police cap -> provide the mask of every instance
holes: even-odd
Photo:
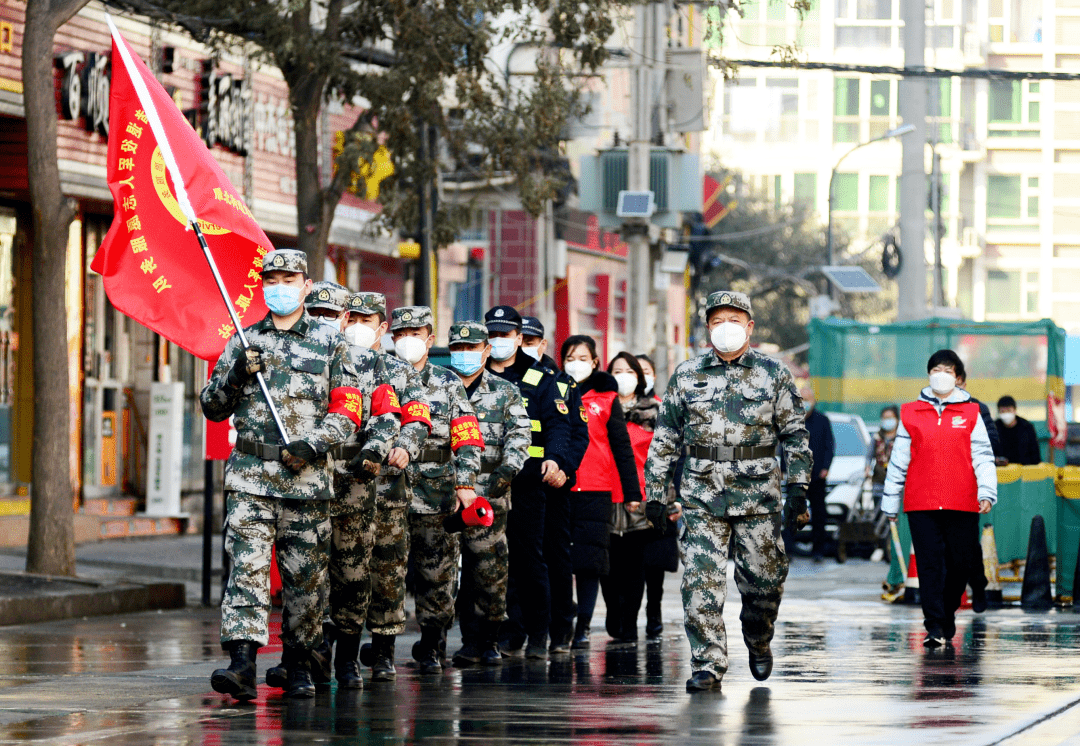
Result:
[[[530,336],[544,338],[544,329],[543,325],[537,317],[530,316],[526,316],[522,318],[522,324],[521,331],[524,336]]]
[[[486,313],[484,319],[488,332],[518,331],[522,328],[522,318],[516,309],[511,306],[504,305],[494,307]]]

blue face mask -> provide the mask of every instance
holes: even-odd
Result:
[[[479,351],[467,351],[451,351],[451,367],[461,374],[467,376],[474,374],[483,366],[483,353]]]
[[[516,338],[494,338],[489,341],[492,347],[491,356],[497,361],[501,361],[509,359],[516,352],[517,342]]]
[[[264,299],[267,306],[272,313],[279,316],[287,316],[297,310],[300,305],[300,287],[281,284],[264,286]]]

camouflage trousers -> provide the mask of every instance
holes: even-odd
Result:
[[[271,606],[269,573],[272,547],[277,548],[277,561],[283,585],[282,641],[285,645],[307,649],[313,647],[321,640],[328,558],[331,530],[328,501],[280,499],[229,491],[226,497],[226,529],[225,546],[232,568],[222,603],[221,641],[250,640],[263,647],[269,642],[268,621]]]
[[[404,631],[406,619],[405,610],[406,578],[410,545],[408,514],[409,497],[405,476],[399,473],[393,476],[376,478],[377,496],[373,528],[373,544],[368,573],[371,579],[370,598],[367,611],[367,627],[373,634],[398,635]]]
[[[726,596],[729,542],[734,551],[735,581],[742,598],[741,620],[744,640],[749,650],[763,652],[771,640],[788,570],[788,560],[780,533],[781,517],[779,513],[723,517],[702,506],[691,504],[684,507],[685,528],[680,541],[680,554],[684,568],[681,591],[684,608],[684,626],[691,647],[693,671],[708,671],[720,678],[728,667],[726,630],[722,615]]]
[[[334,473],[335,496],[331,509],[332,538],[329,567],[329,615],[337,628],[347,634],[360,635],[367,617],[372,588],[370,564],[375,540],[376,491],[374,482],[362,484],[348,476]]]
[[[468,527],[461,532],[462,576],[459,597],[459,611],[461,615],[494,622],[502,622],[506,616],[506,598],[508,578],[508,554],[506,530],[509,501],[508,496],[491,500],[495,520],[490,527]],[[463,600],[469,607],[464,609],[460,604]]]
[[[454,601],[460,551],[458,535],[447,533],[443,527],[444,514],[422,514],[413,512],[409,514],[409,529],[412,558],[415,572],[416,614],[419,626],[447,629],[452,625],[454,614]]]

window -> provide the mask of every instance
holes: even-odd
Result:
[[[999,230],[1030,230],[1037,227],[1039,215],[1039,178],[1013,175],[989,174],[987,186],[987,218],[988,228]]]
[[[870,115],[869,132],[869,138],[874,138],[882,136],[891,128],[892,118],[895,111],[895,83],[887,80],[871,80],[869,87],[869,111]]]
[[[796,141],[798,134],[798,125],[799,99],[798,80],[793,78],[765,78],[766,96],[771,105],[776,106],[779,112],[779,139],[787,142]]]
[[[1009,81],[991,80],[989,84],[988,106],[989,110],[989,135],[999,137],[1033,137],[1039,135],[1040,107],[1040,86],[1038,81]]]
[[[794,176],[794,189],[793,194],[795,202],[806,206],[812,209],[816,204],[816,199],[817,173],[796,173]]]
[[[1017,219],[1021,217],[1021,177],[990,174],[988,178],[987,201],[987,214],[989,219]]]
[[[869,178],[869,210],[872,212],[887,212],[889,201],[889,177],[884,175],[871,175]]]
[[[928,101],[928,112],[932,129],[928,133],[929,137],[934,138],[941,143],[954,143],[954,132],[952,118],[952,79],[944,78],[932,83]]]
[[[835,47],[840,48],[869,49],[888,49],[894,45],[894,29],[898,23],[894,16],[894,0],[836,0],[836,10]]]
[[[836,118],[834,133],[834,141],[840,143],[847,142],[854,143],[860,140],[859,134],[860,86],[860,80],[856,78],[835,78],[835,95],[834,114]]]
[[[833,188],[833,210],[838,211],[854,212],[858,210],[858,173],[836,173]]]
[[[1020,308],[1021,276],[1019,271],[988,270],[986,286],[986,314],[1007,314],[1014,315],[1018,313]]]
[[[1035,271],[1030,271],[1025,273],[1025,297],[1026,301],[1025,310],[1027,314],[1037,315],[1039,311],[1038,297],[1039,297],[1038,287],[1039,277],[1039,272]]]

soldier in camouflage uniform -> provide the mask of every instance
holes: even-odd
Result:
[[[459,556],[458,537],[444,530],[443,521],[460,507],[469,507],[476,498],[475,487],[484,446],[475,414],[460,380],[453,372],[429,363],[428,353],[434,341],[433,320],[431,309],[422,305],[394,309],[390,328],[398,354],[418,371],[430,410],[432,428],[417,460],[410,462],[406,474],[412,494],[409,516],[409,540],[416,577],[416,613],[422,636],[413,649],[413,657],[419,662],[421,673],[441,672],[446,632],[452,623],[454,612],[454,586]]]
[[[397,675],[394,663],[395,639],[405,628],[405,582],[408,558],[408,511],[412,496],[403,470],[416,459],[431,428],[430,413],[418,372],[402,359],[381,350],[381,341],[388,328],[385,297],[380,293],[362,292],[352,295],[345,333],[352,345],[370,348],[377,354],[376,378],[391,385],[401,405],[401,427],[385,464],[369,489],[375,506],[374,521],[372,525],[373,545],[369,566],[370,587],[367,614],[367,625],[372,634],[372,642],[361,647],[361,661],[372,667],[372,680],[391,680]]]
[[[728,664],[725,628],[722,615],[726,592],[726,570],[729,541],[733,539],[736,583],[743,600],[741,621],[752,673],[757,680],[767,679],[772,669],[771,639],[789,565],[781,536],[780,472],[775,455],[777,442],[787,453],[789,493],[784,518],[788,523],[808,521],[805,498],[812,462],[804,420],[804,407],[785,364],[748,348],[753,324],[750,299],[740,292],[712,292],[707,301],[706,318],[714,350],[681,364],[669,381],[645,467],[648,517],[655,527],[666,518],[677,519],[681,511],[678,502],[667,512],[667,485],[678,456],[686,454],[681,491],[686,526],[679,546],[684,568],[682,587],[686,631],[691,645],[693,676],[687,682],[688,692],[717,688]]]
[[[326,582],[330,528],[331,473],[326,454],[332,447],[345,441],[362,423],[362,396],[344,337],[330,326],[315,322],[305,311],[302,300],[312,286],[307,278],[304,252],[278,249],[265,255],[261,272],[269,315],[245,330],[251,347],[244,351],[238,336],[229,339],[201,395],[202,412],[213,422],[234,416],[238,440],[226,466],[226,547],[233,567],[222,604],[222,644],[233,659],[228,669],[216,670],[210,680],[214,689],[242,700],[255,698],[255,657],[257,648],[268,643],[270,547],[276,547],[284,598],[281,637],[289,667],[286,697],[311,697],[314,691],[308,668],[310,652],[322,637],[322,588]],[[260,370],[263,374],[291,441],[284,443],[255,377]]]
[[[341,688],[363,688],[358,666],[358,653],[370,595],[369,564],[374,538],[375,491],[372,483],[399,432],[400,409],[395,392],[384,379],[378,353],[351,342],[352,334],[346,333],[350,357],[364,395],[364,428],[330,451],[334,466],[334,497],[330,509],[332,529],[327,614],[333,623],[324,624],[324,642],[313,652],[312,673],[316,686],[329,683],[332,649],[334,673]],[[314,284],[307,300],[308,313],[339,330],[345,326],[352,293],[341,285],[325,281]],[[267,671],[268,684],[282,686],[287,679],[287,668],[280,666]]]
[[[461,532],[462,560],[462,578],[458,598],[463,646],[453,657],[455,665],[482,663],[492,666],[501,662],[498,640],[499,629],[505,617],[508,564],[506,527],[511,498],[510,483],[524,465],[531,442],[531,423],[518,388],[484,369],[491,348],[486,327],[478,322],[463,322],[451,326],[449,337],[452,369],[460,376],[467,395],[476,413],[484,446],[476,493],[490,501],[494,514],[492,526],[468,526]]]

